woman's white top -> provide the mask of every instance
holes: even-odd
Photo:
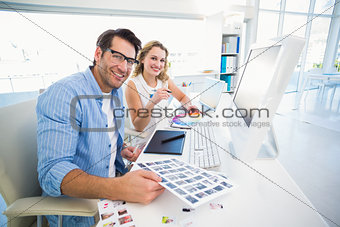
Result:
[[[144,79],[141,73],[139,75],[130,79],[135,85],[141,101],[143,109],[144,108],[150,100],[153,95],[158,89],[163,88],[168,88],[168,82],[162,82],[161,80],[157,79],[157,84],[154,88],[149,86]],[[149,132],[149,136],[155,129],[158,121],[159,121],[165,117],[163,109],[168,105],[168,101],[166,100],[162,100],[154,106],[154,109],[158,109],[157,113],[157,114],[154,115],[160,115],[158,113],[162,113],[161,117],[155,118],[151,116],[150,121],[143,131]],[[130,126],[134,127],[132,123],[132,121]],[[131,121],[131,117],[130,120]]]

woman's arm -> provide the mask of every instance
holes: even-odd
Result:
[[[138,131],[143,131],[144,129],[150,121],[151,117],[151,110],[154,106],[154,104],[152,103],[148,103],[148,105],[143,109],[141,98],[133,81],[129,80],[126,89],[125,94],[129,112],[130,117],[133,124],[137,132]]]
[[[129,113],[131,117],[132,122],[137,132],[138,131],[143,131],[148,124],[149,124],[151,117],[151,112],[160,101],[164,99],[168,99],[170,96],[168,93],[166,88],[162,88],[157,90],[153,97],[149,99],[149,101],[145,107],[143,108],[140,95],[137,90],[135,84],[130,80],[127,87],[125,92],[127,104],[129,109]]]
[[[181,91],[170,78],[168,81],[168,89],[172,91],[172,95],[181,103],[183,107],[189,111],[192,110],[197,110],[197,107],[192,105],[191,102],[190,98]]]

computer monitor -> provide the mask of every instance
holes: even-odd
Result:
[[[215,78],[206,77],[205,80],[205,86],[202,93],[201,93],[199,101],[204,106],[201,106],[205,109],[206,108],[210,110],[215,111],[219,103],[220,98],[223,90],[225,86],[225,82],[221,80],[213,79]]]
[[[243,161],[250,162],[254,161],[260,154],[263,157],[276,157],[278,153],[276,145],[271,122],[297,63],[305,42],[302,38],[290,36],[285,38],[278,38],[262,43],[255,44],[251,46],[248,56],[244,64],[242,73],[233,97],[233,100],[229,109],[232,110],[233,116],[228,121],[238,125],[236,127],[229,127],[231,138],[230,150],[235,156]]]

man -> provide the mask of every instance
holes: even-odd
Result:
[[[122,109],[122,93],[121,86],[131,73],[133,64],[138,63],[135,59],[142,43],[130,30],[125,29],[107,30],[98,37],[94,60],[94,66],[89,67],[85,72],[78,73],[60,80],[49,87],[44,93],[39,96],[36,110],[38,121],[38,166],[39,180],[44,195],[55,196],[67,196],[85,198],[105,198],[113,200],[123,200],[132,202],[149,203],[165,190],[157,182],[161,181],[160,177],[149,171],[140,170],[126,173],[122,157],[132,161],[136,160],[141,151],[133,153],[134,147],[123,147],[124,129],[123,118],[113,117],[117,109]],[[63,221],[63,226],[89,226],[94,224],[94,218],[64,216]],[[57,224],[57,216],[48,216],[51,227]],[[119,178],[115,175],[124,175]]]

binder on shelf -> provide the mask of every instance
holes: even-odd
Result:
[[[238,55],[240,52],[240,35],[236,34],[223,34],[222,37],[221,59],[220,78],[220,79],[226,82],[226,92],[233,92],[236,85],[237,77],[238,71],[237,73],[238,59]]]
[[[227,69],[226,64],[227,63],[226,60],[226,56],[222,56],[221,59],[221,71],[220,69],[221,73],[226,73]]]
[[[227,86],[227,91],[231,91],[232,86],[231,85],[233,76],[229,75],[220,75],[220,80],[222,80],[226,82]]]
[[[230,44],[228,43],[222,43],[221,53],[230,53],[229,48],[230,50]]]
[[[222,55],[221,58],[221,65],[220,72],[223,73],[234,73],[235,69],[236,71],[237,63],[237,57],[235,56],[228,56]]]
[[[224,36],[223,38],[222,49],[222,53],[239,53],[240,47],[240,37],[238,36]]]
[[[239,53],[240,39],[239,35],[237,38],[236,51],[236,53]]]
[[[231,89],[231,76],[228,76],[227,79],[227,91],[230,91]]]
[[[229,58],[228,66],[227,64],[228,69],[228,73],[232,73],[234,68],[235,57],[231,56]]]

